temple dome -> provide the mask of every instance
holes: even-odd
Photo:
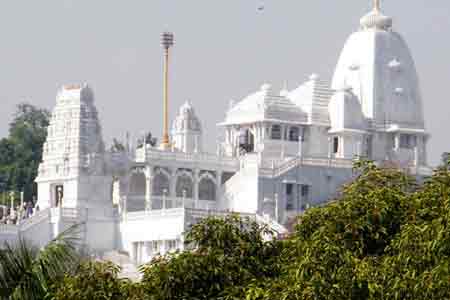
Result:
[[[361,104],[363,113],[365,117],[372,120],[374,125],[384,126],[390,123],[403,127],[424,128],[424,121],[422,103],[418,77],[414,61],[407,45],[400,34],[392,30],[392,19],[383,15],[379,10],[376,9],[361,19],[361,29],[352,34],[348,39],[342,51],[333,77],[332,88],[336,90],[349,85]]]

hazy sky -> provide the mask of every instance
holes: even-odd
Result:
[[[171,29],[175,34],[176,43],[173,53],[171,84],[171,116],[185,100],[191,100],[206,130],[205,140],[210,150],[214,149],[216,131],[215,124],[222,120],[230,99],[238,100],[257,89],[266,81],[279,88],[286,80],[292,89],[305,81],[311,73],[318,73],[324,79],[330,80],[340,52],[348,36],[358,28],[359,18],[370,10],[372,0],[225,0],[38,0],[1,0],[0,6],[0,136],[5,136],[15,105],[23,100],[51,109],[55,102],[56,90],[61,84],[87,82],[93,87],[106,141],[129,131],[136,135],[147,129],[160,137],[162,117],[162,52],[160,46],[160,32]],[[450,99],[449,95],[450,75],[450,0],[387,0],[382,3],[384,13],[394,17],[394,28],[401,33],[408,43],[415,59],[421,82],[427,127],[432,136],[429,146],[429,161],[435,164],[443,151],[450,151]],[[266,10],[257,11],[262,3]]]

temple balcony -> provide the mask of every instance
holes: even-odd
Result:
[[[135,161],[138,163],[150,163],[156,165],[176,165],[185,168],[194,168],[200,164],[201,164],[203,169],[220,169],[229,172],[236,172],[239,168],[239,161],[235,158],[231,157],[227,157],[205,152],[199,153],[188,153],[162,150],[146,146],[148,147],[146,149],[142,148],[137,149]]]
[[[129,195],[127,198],[126,209],[127,207],[127,212],[132,212],[150,210],[150,211],[171,209],[182,208],[188,208],[206,210],[215,210],[219,207],[217,201],[213,200],[196,200],[189,198],[175,197],[153,196],[151,198],[151,208],[146,208],[146,201],[145,196],[139,195]]]

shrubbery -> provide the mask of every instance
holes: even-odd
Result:
[[[254,222],[233,216],[207,219],[196,225],[187,233],[187,241],[193,250],[160,257],[141,267],[143,281],[136,283],[117,278],[118,268],[108,263],[86,263],[75,272],[67,273],[64,279],[54,284],[47,298],[56,300],[99,299],[148,299],[152,300],[173,299],[189,299],[228,300],[235,299],[258,300],[333,299],[450,299],[450,163],[438,168],[431,177],[419,184],[409,175],[394,169],[380,169],[370,162],[361,162],[357,167],[361,175],[350,184],[344,187],[340,198],[324,207],[312,209],[298,219],[298,223],[292,235],[282,240],[265,241],[262,237],[267,229],[259,226]]]

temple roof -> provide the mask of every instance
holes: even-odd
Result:
[[[266,121],[270,122],[289,123],[303,123],[307,122],[307,115],[293,102],[285,96],[274,94],[270,85],[264,84],[260,90],[248,96],[236,104],[232,104],[226,115],[226,120],[219,125],[245,124]]]
[[[308,123],[323,125],[329,125],[328,104],[333,92],[329,87],[328,83],[321,80],[317,74],[312,74],[309,78],[309,80],[287,94],[287,97],[303,111],[307,113],[308,117]]]

